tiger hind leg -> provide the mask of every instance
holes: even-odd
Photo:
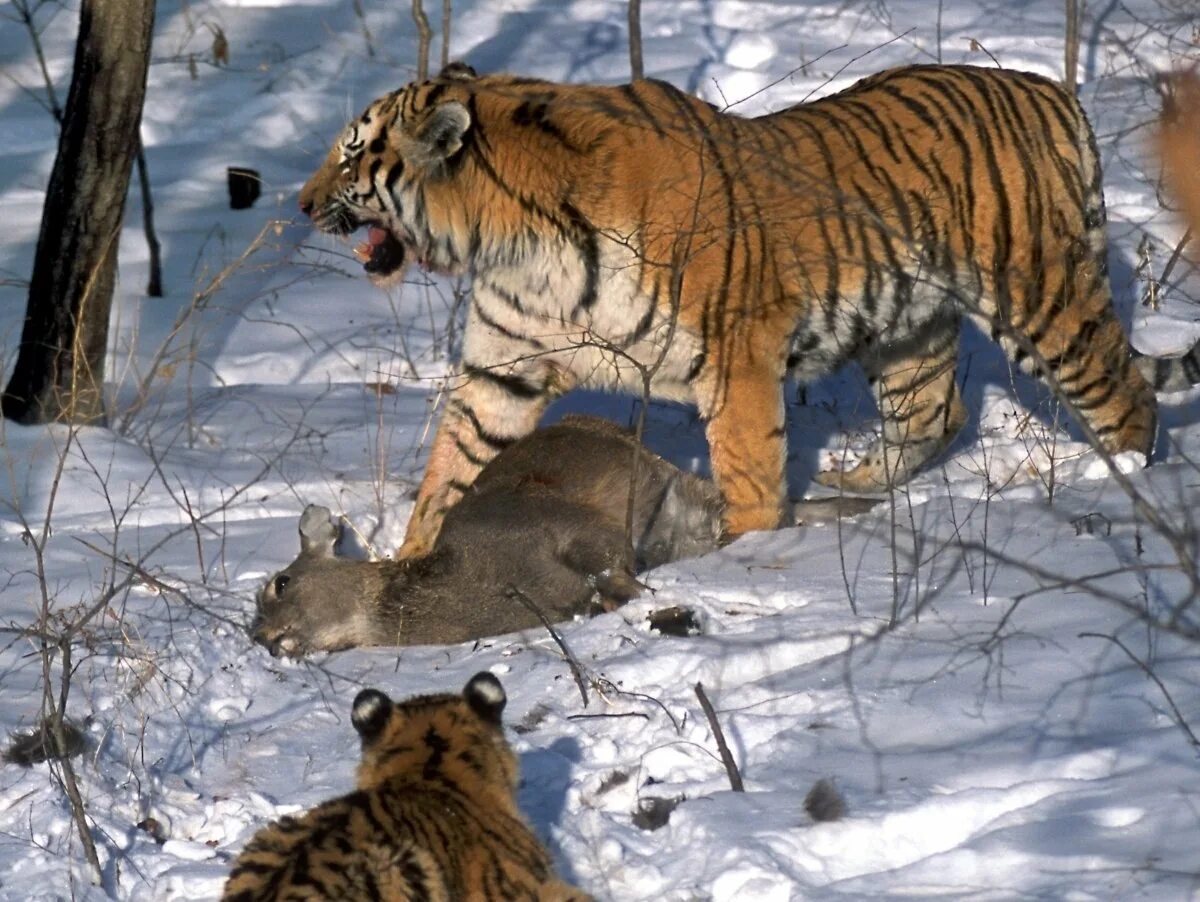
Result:
[[[845,470],[832,470],[816,474],[815,479],[819,484],[849,492],[878,492],[906,482],[912,474],[946,448],[966,422],[966,412],[955,378],[959,342],[957,317],[945,317],[923,331],[920,338],[883,348],[863,363],[876,388],[883,425],[880,437],[855,465]]]
[[[1043,295],[1049,299],[1017,326],[1021,336],[1001,335],[1001,344],[1025,371],[1038,374],[1057,387],[1075,416],[1084,421],[1107,452],[1137,451],[1149,458],[1156,434],[1157,412],[1156,398],[1112,306],[1111,294],[1104,265],[1077,247],[1064,266],[1047,268]]]

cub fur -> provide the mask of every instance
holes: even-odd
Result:
[[[327,801],[298,817],[285,817],[257,832],[237,858],[223,893],[224,902],[336,899],[346,902],[463,902],[467,900],[538,900],[542,902],[584,902],[590,897],[556,877],[547,853],[520,814],[515,798],[518,776],[517,761],[503,735],[501,716],[507,700],[500,681],[483,671],[470,679],[461,694],[426,695],[397,702],[375,689],[362,690],[354,700],[351,719],[363,742],[355,792]]]

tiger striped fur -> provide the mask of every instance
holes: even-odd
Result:
[[[1033,74],[962,66],[920,66],[884,71],[832,96],[753,119],[735,117],[657,80],[605,87],[564,85],[502,75],[481,77],[457,63],[432,80],[409,85],[376,101],[346,128],[300,194],[301,208],[325,231],[342,234],[371,226],[358,252],[369,274],[382,284],[398,278],[409,258],[432,270],[474,274],[474,291],[464,339],[461,373],[440,422],[401,555],[428,550],[446,512],[497,452],[534,428],[550,399],[578,385],[641,392],[645,373],[655,397],[695,403],[705,421],[713,472],[724,497],[726,536],[778,526],[786,508],[784,379],[809,380],[856,359],[877,388],[884,429],[876,444],[853,467],[818,478],[851,491],[875,491],[900,482],[946,447],[967,418],[955,379],[961,316],[974,317],[1026,370],[1047,375],[1107,450],[1151,452],[1156,426],[1155,397],[1146,375],[1171,388],[1195,380],[1200,349],[1167,363],[1136,357],[1112,308],[1105,258],[1105,213],[1094,137],[1078,102],[1055,83]]]
[[[518,774],[516,758],[504,738],[500,718],[507,699],[498,679],[483,671],[470,679],[461,694],[428,695],[395,703],[379,690],[362,690],[353,703],[352,722],[362,739],[362,759],[357,772],[357,791],[321,804],[300,817],[285,817],[259,831],[239,855],[225,888],[223,902],[265,902],[269,900],[480,902],[484,900],[538,900],[542,902],[585,902],[589,897],[555,877],[548,856],[519,813],[515,799]]]

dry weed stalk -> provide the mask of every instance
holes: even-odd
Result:
[[[584,708],[588,706],[587,684],[584,668],[539,605],[525,593],[515,586],[509,585],[506,589],[506,594],[511,598],[516,600],[528,610],[535,614],[558,646],[568,664],[574,680],[580,692]]]
[[[180,336],[210,304],[231,277],[242,269],[247,263],[265,244],[269,235],[279,232],[280,224],[276,222],[268,222],[234,260],[227,264],[203,285],[194,292],[190,303],[178,312],[169,330],[156,349],[145,372],[137,379],[133,399],[124,409],[114,427],[115,432],[127,434],[134,420],[146,407],[153,395],[152,386],[162,375],[172,355],[179,351],[178,340]]]
[[[442,37],[440,59],[440,64],[443,69],[449,64],[449,51],[451,31],[452,0],[443,0],[442,7]]]
[[[204,610],[170,580],[151,572],[153,559],[171,542],[192,534],[203,587],[207,570],[201,533],[223,540],[224,514],[245,500],[248,491],[276,468],[281,457],[301,438],[302,426],[298,426],[273,456],[263,459],[258,469],[240,485],[228,485],[218,500],[201,508],[182,482],[163,467],[162,452],[149,443],[143,447],[152,464],[143,481],[122,486],[119,499],[110,490],[111,470],[94,461],[76,426],[47,428],[46,439],[53,444],[53,464],[45,506],[35,520],[15,501],[5,503],[33,559],[29,571],[35,584],[36,602],[33,621],[27,627],[3,630],[30,644],[40,664],[41,712],[45,750],[52,777],[64,792],[87,864],[90,881],[119,896],[118,872],[102,868],[97,844],[104,834],[91,822],[81,781],[70,755],[74,748],[67,713],[82,657],[111,656],[114,673],[126,667],[137,683],[129,698],[136,698],[152,679],[170,680],[125,620],[129,591],[140,585],[150,586],[177,602]],[[78,480],[78,462],[104,503],[111,529],[103,545],[71,535],[58,525],[58,504],[70,469]],[[48,557],[52,544],[71,540],[98,558],[103,575],[91,598],[74,604],[63,601]],[[152,484],[157,482],[183,513],[183,522],[147,543],[134,527],[132,538],[126,538]],[[16,460],[8,453],[5,460],[13,500],[22,496]],[[138,549],[135,556],[125,552],[129,543]]]

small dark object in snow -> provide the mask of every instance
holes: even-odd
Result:
[[[822,778],[815,783],[806,796],[803,807],[814,821],[825,822],[838,820],[846,815],[846,807],[844,799],[832,781],[827,778]]]
[[[1112,531],[1112,522],[1101,512],[1092,512],[1069,521],[1075,529],[1075,536],[1103,534],[1105,536],[1110,536]]]
[[[630,775],[628,771],[616,770],[603,779],[597,790],[597,794],[603,794],[628,782]]]
[[[65,719],[62,725],[65,748],[60,749],[52,731],[43,720],[36,729],[15,733],[3,755],[5,761],[28,767],[52,759],[58,760],[74,757],[85,752],[89,744],[87,736],[81,729]]]
[[[157,844],[161,845],[165,843],[167,836],[161,823],[155,817],[148,817],[136,824],[136,828],[148,834]]]
[[[549,713],[550,709],[544,705],[538,704],[529,710],[529,711],[523,719],[512,727],[515,733],[524,734],[532,732],[538,728],[545,720]]]
[[[240,167],[227,167],[228,188],[231,209],[238,210],[251,208],[261,194],[261,177],[259,172],[253,169]]]
[[[663,635],[681,637],[685,637],[699,634],[701,630],[699,619],[693,610],[677,606],[670,607],[650,612],[647,618],[650,629],[657,631]]]
[[[647,831],[654,831],[666,825],[674,809],[685,799],[682,795],[675,797],[645,797],[639,800],[638,807],[632,816],[632,823],[640,829]]]

